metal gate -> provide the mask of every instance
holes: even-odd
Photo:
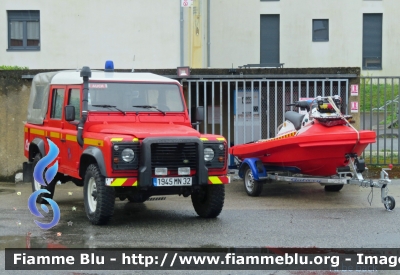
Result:
[[[278,126],[283,123],[284,113],[294,108],[286,105],[302,98],[313,98],[317,96],[327,96],[340,95],[344,103],[342,112],[346,114],[349,95],[348,79],[287,79],[283,80],[269,79],[189,79],[181,81],[184,87],[186,99],[191,117],[194,113],[193,111],[196,106],[204,106],[205,114],[203,123],[196,128],[201,132],[223,135],[227,140],[229,146],[250,142],[275,136]]]
[[[367,163],[375,165],[400,164],[400,153],[399,155],[400,142],[399,138],[400,134],[399,97],[400,91],[399,89],[400,77],[361,77],[360,82],[360,103],[361,119],[360,123],[361,129],[374,130],[377,134],[377,142],[368,146],[365,150],[363,156]]]

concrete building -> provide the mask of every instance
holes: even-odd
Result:
[[[104,0],[68,1],[23,0],[2,0],[0,4],[0,11],[3,15],[0,24],[0,33],[4,36],[0,41],[0,65],[26,66],[32,69],[56,69],[79,68],[85,65],[95,68],[103,68],[105,60],[110,59],[114,61],[116,68],[125,69],[138,68],[142,69],[173,68],[180,66],[190,66],[194,68],[221,68],[236,67],[248,64],[260,64],[273,67],[282,65],[287,68],[322,67],[362,67],[362,75],[400,75],[400,67],[397,63],[400,58],[400,29],[398,25],[400,1],[396,0],[192,0],[121,0],[112,2]]]

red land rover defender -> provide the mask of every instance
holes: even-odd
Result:
[[[33,171],[36,164],[49,150],[47,138],[59,147],[58,164],[58,173],[46,188],[52,194],[47,196],[53,198],[56,183],[71,181],[79,186],[83,186],[85,211],[92,224],[106,224],[113,215],[116,197],[122,200],[127,199],[131,202],[144,202],[152,195],[169,195],[178,194],[186,197],[191,195],[192,204],[198,215],[205,218],[213,218],[219,215],[223,207],[225,193],[224,184],[230,183],[227,174],[227,143],[224,137],[216,135],[202,135],[192,127],[181,86],[178,81],[148,73],[119,73],[111,71],[92,71],[87,67],[83,67],[81,71],[64,71],[38,74],[33,79],[28,112],[28,119],[25,125],[25,155],[29,161],[23,165],[25,171]],[[33,191],[44,188],[31,177]],[[198,121],[203,119],[202,109],[197,107],[196,113]]]

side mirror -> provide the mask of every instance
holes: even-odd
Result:
[[[65,117],[66,121],[72,122],[70,121],[75,121],[75,107],[71,105],[67,105],[66,107],[65,105]]]
[[[204,121],[204,106],[199,106],[197,107],[196,108],[196,121]]]

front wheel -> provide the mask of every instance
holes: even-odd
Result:
[[[325,185],[325,188],[324,186],[325,191],[330,192],[336,192],[340,191],[343,187],[345,185],[341,184],[338,184],[340,185]]]
[[[207,218],[214,218],[218,216],[221,212],[224,204],[225,192],[225,185],[208,185],[206,186],[201,186],[200,189],[194,191],[191,196],[192,203],[194,208],[196,212],[200,217]]]
[[[253,176],[252,170],[248,166],[245,168],[244,177],[244,185],[246,192],[249,196],[253,196],[255,197],[260,195],[262,191],[263,187],[263,182],[259,181],[256,181]]]
[[[96,164],[92,164],[87,167],[84,179],[84,200],[85,210],[88,218],[92,224],[99,225],[105,224],[109,221],[112,216],[114,211],[115,199],[115,193],[113,188],[105,185],[105,177],[101,175],[99,168]]]

